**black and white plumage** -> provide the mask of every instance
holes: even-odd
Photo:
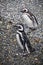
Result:
[[[16,36],[17,40],[17,41],[21,49],[25,50],[23,51],[27,50],[28,53],[35,51],[34,47],[33,49],[30,42],[24,30],[24,28],[23,24],[18,24],[17,26],[16,24],[17,30]]]
[[[22,13],[22,17],[24,21],[28,26],[30,29],[36,29],[38,25],[38,22],[36,18],[33,14],[34,13],[32,13],[27,9],[26,8],[21,11]]]

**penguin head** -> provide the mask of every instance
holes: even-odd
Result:
[[[22,24],[17,24],[16,27],[17,31],[23,32],[24,30],[24,25]]]
[[[22,13],[28,13],[28,9],[24,8],[26,9],[21,10]]]

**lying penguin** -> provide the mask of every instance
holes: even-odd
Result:
[[[22,18],[29,28],[33,30],[36,30],[38,25],[38,22],[36,18],[33,14],[34,13],[32,13],[27,9],[26,8],[21,11],[22,13]]]

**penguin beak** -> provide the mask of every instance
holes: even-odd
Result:
[[[17,26],[18,25],[13,26],[16,28]]]
[[[21,10],[20,12],[24,13],[26,10]]]
[[[16,29],[20,28],[16,25],[13,27]]]
[[[22,10],[19,12],[24,12]]]

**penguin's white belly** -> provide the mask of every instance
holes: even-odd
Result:
[[[21,48],[22,49],[24,49],[22,44],[21,43],[19,36],[19,34],[16,34],[17,41],[19,45]]]
[[[27,27],[32,27],[33,28],[37,27],[37,25],[35,21],[33,26],[33,21],[25,14],[23,14],[22,17],[24,20],[24,22],[29,26]]]

